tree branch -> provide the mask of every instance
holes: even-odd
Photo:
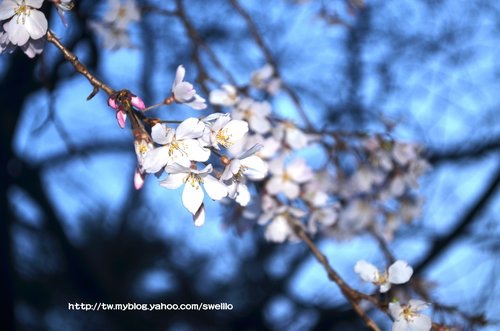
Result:
[[[114,90],[103,82],[90,73],[84,64],[79,61],[76,55],[75,55],[62,44],[58,38],[54,35],[52,31],[48,30],[46,35],[47,41],[55,45],[63,54],[66,60],[67,60],[74,66],[75,70],[87,78],[90,83],[94,88],[90,95],[86,98],[89,100],[95,96],[99,91],[101,89],[106,92],[108,96],[114,93]]]
[[[444,252],[449,248],[449,246],[455,242],[457,238],[463,234],[466,228],[476,220],[477,220],[479,215],[494,195],[500,182],[500,167],[498,167],[495,174],[488,185],[483,192],[464,215],[461,220],[458,221],[454,229],[445,235],[439,237],[434,240],[428,253],[421,261],[415,264],[414,269],[415,274],[422,273],[427,268]]]

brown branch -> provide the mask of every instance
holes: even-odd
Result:
[[[301,225],[291,221],[289,222],[297,236],[306,243],[306,244],[315,257],[323,267],[327,273],[329,279],[336,283],[345,297],[350,303],[355,311],[363,320],[369,328],[375,331],[380,331],[380,329],[377,325],[366,313],[359,303],[363,299],[367,300],[379,307],[381,306],[377,299],[357,291],[351,288],[330,265],[327,257],[323,254],[304,230]]]
[[[202,78],[209,78],[208,74],[203,67],[201,63],[201,56],[200,58],[199,53],[198,46],[204,49],[212,62],[224,75],[231,85],[236,85],[236,81],[231,72],[224,67],[219,59],[215,53],[203,39],[198,33],[196,29],[189,19],[184,8],[182,0],[176,0],[176,4],[177,8],[176,12],[187,32],[189,37],[194,43],[197,54],[195,61],[200,71]]]
[[[84,64],[79,61],[76,55],[75,55],[62,44],[58,38],[54,35],[52,31],[48,30],[46,35],[47,41],[53,44],[61,51],[65,58],[67,60],[74,66],[75,70],[87,78],[90,83],[94,88],[90,95],[88,96],[87,100],[89,100],[96,95],[99,91],[101,89],[106,92],[108,96],[114,93],[114,90],[103,82],[90,73]]]

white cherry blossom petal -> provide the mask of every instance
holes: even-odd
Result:
[[[191,118],[187,119],[180,123],[176,130],[176,139],[180,140],[187,139],[195,139],[201,137],[205,129],[205,125],[202,121],[197,118]]]
[[[25,0],[25,4],[33,8],[37,8],[36,9],[40,8],[45,0]]]
[[[167,164],[169,160],[168,147],[162,146],[149,151],[143,162],[142,167],[147,173],[156,173],[162,169]]]
[[[268,169],[267,163],[257,156],[253,155],[248,157],[241,160],[241,164],[245,167],[244,173],[249,179],[257,181],[258,180],[262,180],[267,175]]]
[[[32,39],[37,39],[42,38],[46,34],[48,26],[47,20],[42,12],[35,10],[31,10],[30,16],[26,19],[25,26],[27,31]]]
[[[185,208],[194,215],[199,209],[203,201],[204,195],[203,191],[199,183],[200,182],[196,182],[192,183],[189,178],[184,186],[182,197],[182,202]]]
[[[16,10],[19,6],[17,3],[11,0],[4,0],[0,5],[0,20],[4,20],[10,18],[14,15]]]
[[[427,331],[431,330],[432,326],[432,322],[430,318],[428,316],[419,314],[412,319],[408,320],[408,325],[411,329],[413,331]]]
[[[11,20],[4,24],[4,28],[7,33],[8,33],[9,39],[12,44],[20,46],[25,44],[29,41],[30,36],[28,32],[23,24],[19,24],[15,18],[11,19]]]
[[[203,203],[198,210],[193,216],[193,219],[195,226],[199,227],[203,225],[205,221],[205,217],[206,215],[204,205]]]
[[[226,185],[225,185],[212,176],[208,175],[203,178],[204,182],[204,187],[207,193],[211,199],[216,200],[220,200],[225,197],[226,197],[228,193]]]
[[[373,265],[364,260],[359,260],[356,264],[354,268],[355,272],[358,273],[362,280],[366,282],[370,282],[373,283],[378,281],[378,278],[379,270]]]
[[[206,148],[204,148],[198,140],[190,139],[183,141],[184,151],[187,155],[186,154],[186,158],[193,161],[204,162],[208,160],[211,154],[210,149]]]
[[[176,189],[183,185],[188,174],[184,173],[170,173],[167,178],[161,181],[160,180],[160,185],[166,188],[171,189]]]
[[[408,265],[409,264],[405,261],[399,260],[395,262],[388,268],[388,281],[393,284],[402,284],[408,282],[411,277],[413,273],[413,271],[412,267]]]

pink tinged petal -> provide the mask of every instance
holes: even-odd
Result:
[[[142,163],[142,168],[148,173],[156,173],[166,166],[169,159],[168,151],[168,147],[160,147],[152,150],[148,152]]]
[[[21,46],[27,43],[30,37],[23,23],[19,24],[18,25],[16,17],[15,17],[10,20],[10,21],[5,24],[4,23],[4,28],[7,33],[8,33],[9,39],[12,44]]]
[[[266,228],[265,233],[265,239],[269,241],[280,243],[284,242],[287,238],[290,233],[290,229],[285,218],[281,216],[277,216]]]
[[[0,20],[4,20],[9,18],[15,15],[15,10],[20,6],[13,1],[5,0],[0,4]]]
[[[26,19],[25,25],[28,32],[32,39],[40,39],[46,34],[48,25],[47,20],[42,12],[35,10],[31,10],[30,15]]]
[[[354,268],[354,271],[359,274],[359,275],[363,281],[368,282],[374,283],[374,282],[378,281],[378,276],[379,270],[373,265],[364,260],[359,260],[356,264]]]
[[[176,74],[175,79],[172,86],[172,92],[173,92],[175,88],[184,78],[185,74],[185,70],[183,66],[184,65],[179,65],[176,71]]]
[[[203,225],[205,221],[205,211],[204,204],[202,204],[200,208],[198,210],[193,216],[194,225],[199,227]]]
[[[193,87],[193,85],[187,82],[180,82],[173,90],[174,97],[177,102],[182,103],[189,102],[195,96],[196,92]]]
[[[144,184],[145,175],[141,174],[141,172],[136,168],[134,175],[134,186],[136,190],[138,190],[142,188]]]
[[[176,189],[180,187],[184,182],[188,174],[184,173],[170,173],[167,178],[161,181],[160,180],[160,185],[166,188],[171,189]]]
[[[282,176],[274,176],[267,182],[266,187],[267,190],[269,194],[274,195],[275,195],[282,191],[283,181],[281,177]]]
[[[25,3],[27,5],[33,8],[37,8],[37,9],[41,7],[44,1],[45,0],[26,0]]]
[[[282,175],[284,172],[284,159],[282,158],[276,158],[269,162],[269,169],[272,174],[278,175]]]
[[[114,95],[110,97],[109,97],[107,102],[110,107],[114,109],[117,109],[117,106],[115,97]]]
[[[21,46],[21,48],[26,55],[31,58],[35,57],[36,55],[41,53],[43,50],[44,45],[44,41],[43,39],[40,39],[36,40],[29,40],[25,45]]]
[[[402,284],[408,282],[411,277],[413,273],[413,271],[412,267],[408,265],[409,264],[405,261],[399,260],[395,262],[388,268],[388,280],[390,283],[397,284]]]
[[[137,96],[135,96],[131,98],[131,102],[134,107],[141,111],[142,111],[146,108],[145,104],[143,100]]]
[[[194,96],[194,101],[192,101],[185,104],[189,106],[192,108],[197,110],[201,110],[207,108],[206,101],[205,99],[200,96],[196,94]]]
[[[182,195],[182,202],[185,208],[194,215],[195,215],[198,210],[203,202],[204,194],[202,189],[199,183],[195,182],[194,185],[190,182],[189,178],[184,187]]]
[[[308,139],[306,135],[300,130],[296,128],[291,128],[286,130],[286,140],[289,145],[294,149],[299,149],[307,146],[308,142]]]
[[[432,322],[430,318],[428,316],[422,315],[418,315],[408,321],[408,325],[411,329],[413,331],[427,331],[431,330],[432,326]]]
[[[125,124],[127,116],[125,112],[121,111],[117,111],[116,113],[116,117],[119,125],[122,129],[125,127]]]
[[[210,92],[209,96],[209,100],[211,104],[225,106],[231,105],[230,104],[228,101],[228,97],[227,92],[220,90],[214,90]]]
[[[204,177],[204,187],[207,193],[211,199],[216,200],[220,200],[225,197],[226,197],[228,193],[226,185],[225,185],[212,176],[208,175]]]
[[[283,184],[282,190],[286,196],[286,197],[290,199],[294,199],[298,197],[300,193],[300,189],[298,185],[290,181],[284,181],[284,186]]]
[[[258,116],[252,116],[249,120],[250,128],[256,132],[262,134],[264,134],[270,131],[271,127],[271,126],[270,122],[266,119]]]
[[[286,171],[289,176],[295,181],[301,183],[302,183],[311,179],[312,179],[313,175],[312,171],[310,169],[307,165],[305,160],[300,158],[296,158],[293,162],[289,164]]]
[[[176,140],[190,139],[194,139],[198,138],[202,136],[205,129],[205,125],[202,121],[197,118],[188,118],[179,124],[176,130]]]

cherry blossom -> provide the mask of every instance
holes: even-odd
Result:
[[[210,156],[210,150],[203,147],[198,139],[202,136],[205,126],[198,118],[189,118],[180,123],[177,129],[169,128],[164,124],[159,123],[153,126],[151,136],[155,143],[161,145],[150,152],[145,159],[143,165],[144,170],[149,173],[156,173],[166,166],[177,163],[185,167],[190,167],[192,161],[197,161],[202,162],[207,161]]]
[[[183,81],[185,76],[185,68],[181,65],[179,65],[176,71],[176,75],[172,87],[172,92],[174,99],[176,102],[185,104],[189,106],[194,109],[204,109],[207,107],[205,103],[205,99],[198,95],[192,84],[187,82]]]
[[[233,120],[229,114],[223,114],[217,113],[207,117],[203,120],[207,123],[207,128],[203,136],[203,141],[209,146],[211,146],[219,150],[221,145],[227,148],[233,145],[237,141],[243,138],[243,137],[248,131],[248,123],[241,120]]]
[[[248,98],[244,98],[239,102],[235,108],[233,108],[232,114],[233,118],[238,119],[246,120],[249,124],[250,128],[257,133],[264,134],[270,131],[271,127],[271,123],[268,119],[271,113],[271,106],[267,101],[261,102],[257,102],[252,99]]]
[[[237,90],[233,85],[224,84],[221,89],[214,90],[210,92],[209,100],[211,104],[216,105],[224,106],[228,107],[233,106],[239,101],[239,98]]]
[[[171,189],[176,189],[185,184],[182,195],[182,202],[185,208],[195,216],[203,202],[204,196],[203,190],[201,188],[202,184],[209,197],[214,200],[220,200],[226,196],[227,196],[227,187],[210,174],[213,170],[211,163],[200,170],[184,167],[178,164],[174,164],[166,167],[166,169],[169,174],[168,177],[160,182],[161,186]]]
[[[296,159],[285,168],[284,163],[284,159],[280,158],[270,162],[270,171],[273,175],[271,179],[267,182],[266,187],[267,191],[272,195],[276,195],[283,192],[288,199],[294,199],[298,197],[300,193],[300,184],[304,183],[312,179],[313,173],[311,169],[307,165],[304,159],[300,158]]]
[[[262,225],[267,224],[264,236],[265,236],[266,240],[279,243],[289,240],[293,242],[299,240],[290,224],[291,223],[301,224],[297,221],[304,217],[305,213],[303,210],[285,205],[281,205],[276,202],[276,200],[269,196],[265,195],[262,201],[262,206],[265,212],[258,218],[258,223]]]
[[[89,21],[88,24],[89,28],[94,31],[97,35],[103,39],[103,44],[105,48],[112,50],[116,50],[122,48],[132,48],[133,46],[128,33],[127,30],[117,28],[112,25],[106,23],[95,21]]]
[[[392,331],[427,331],[431,330],[432,326],[432,321],[428,316],[420,314],[419,312],[428,308],[429,304],[423,301],[415,299],[411,299],[406,306],[404,303],[403,305],[398,302],[393,302],[389,303],[389,309],[391,316],[395,319],[392,327]]]
[[[43,3],[43,0],[4,0],[0,5],[0,20],[5,20],[10,18],[10,20],[3,25],[3,28],[7,34],[10,42],[15,45],[22,46],[26,44],[30,38],[34,40],[42,38],[46,34],[48,26],[47,20],[42,12],[36,9],[41,7]]]
[[[241,179],[245,175],[250,179],[254,181],[258,180],[262,180],[267,174],[268,170],[268,166],[262,159],[255,155],[254,155],[257,150],[261,148],[261,145],[256,145],[244,153],[230,160],[227,160],[227,164],[220,178],[225,181],[231,180],[233,179],[237,181]]]
[[[120,30],[125,30],[130,22],[140,20],[140,11],[136,4],[134,0],[127,0],[124,5],[120,0],[108,0],[108,4],[109,6],[107,11],[105,14],[103,21],[107,23],[111,24],[116,28]]]
[[[363,260],[359,260],[354,267],[355,272],[359,274],[364,281],[373,283],[375,285],[380,286],[380,292],[385,293],[391,288],[391,284],[402,284],[408,282],[413,273],[413,270],[406,261],[398,260],[391,265],[386,272],[381,272],[373,265]]]
[[[299,149],[303,148],[307,146],[309,142],[309,137],[301,130],[292,123],[288,121],[279,123],[274,129],[273,132],[274,137],[279,141],[284,141],[290,148],[295,149]]]
[[[266,64],[261,68],[255,71],[251,75],[251,83],[255,88],[260,89],[264,89],[271,94],[275,94],[281,87],[281,83],[280,79],[274,76],[275,72],[274,68],[271,64]]]

